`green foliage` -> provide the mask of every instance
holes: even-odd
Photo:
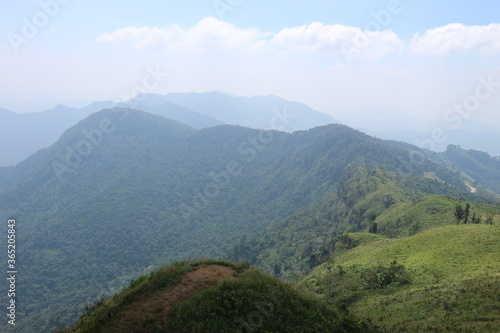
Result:
[[[491,188],[493,190],[498,194],[500,194],[500,160],[490,156],[486,153],[474,150],[464,150],[458,146],[450,145],[443,154],[444,157],[453,164],[456,168],[461,170],[474,179],[479,184],[485,187]]]
[[[80,318],[75,325],[70,328],[63,330],[63,332],[87,332],[91,333],[105,331],[126,307],[134,303],[139,303],[143,300],[149,298],[153,294],[170,287],[177,285],[186,274],[199,268],[210,265],[221,265],[233,268],[235,272],[242,272],[249,268],[248,264],[242,263],[233,263],[224,261],[209,259],[204,260],[186,261],[180,261],[154,271],[147,275],[143,275],[136,279],[132,280],[128,287],[124,288],[121,292],[108,299],[102,299],[92,306],[86,308],[85,312]]]
[[[468,203],[467,202],[464,210],[464,214],[463,221],[464,219],[464,224],[467,224],[469,220],[470,212],[470,204]]]
[[[422,213],[422,220],[417,216],[413,216],[413,205],[419,204],[419,200],[426,201],[424,194],[408,186],[407,179],[402,177],[398,173],[377,168],[373,169],[359,166],[355,164],[344,171],[343,176],[330,194],[321,202],[303,211],[281,219],[277,219],[263,231],[243,238],[228,252],[229,259],[237,261],[246,260],[267,272],[288,280],[297,281],[304,277],[310,269],[323,261],[331,254],[331,240],[346,232],[368,230],[374,217],[377,224],[377,233],[393,236],[417,232],[436,225],[438,221],[445,223],[448,219],[449,207],[442,205],[441,201],[455,201],[451,197],[443,196],[430,197],[438,201],[429,210]],[[405,207],[407,214],[399,214],[400,207]]]
[[[482,216],[477,214],[476,213],[474,210],[471,218],[471,223],[476,224],[480,224],[482,220]]]
[[[107,300],[102,299],[93,306],[86,309],[86,313],[79,319],[72,331],[79,332],[99,332],[108,325],[112,318],[118,314],[125,306],[132,303],[142,297],[146,297],[159,289],[176,284],[188,272],[196,268],[198,265],[188,262],[178,262],[153,272],[148,276],[142,276],[137,279],[132,281],[129,286],[120,293]]]
[[[366,332],[370,326],[353,319],[346,314],[325,305],[316,300],[303,296],[292,288],[275,279],[268,277],[252,270],[237,281],[226,281],[216,287],[203,291],[188,301],[178,305],[170,312],[168,318],[169,328],[176,332],[208,332],[218,333],[231,332],[327,332]]]
[[[398,239],[383,239],[335,252],[329,260],[318,267],[305,279],[299,284],[299,288],[317,295],[338,306],[343,305],[355,314],[367,318],[388,331],[416,331],[465,332],[470,331],[495,332],[500,316],[498,312],[498,290],[500,263],[496,258],[500,250],[500,227],[481,224],[453,225],[429,229],[412,236]]]
[[[19,284],[19,302],[26,305],[18,328],[24,332],[53,331],[74,321],[85,310],[85,305],[113,295],[133,279],[137,287],[142,285],[141,275],[147,275],[152,269],[175,261],[206,256],[247,261],[278,276],[292,280],[307,274],[311,267],[311,254],[322,253],[318,261],[324,261],[332,252],[331,240],[346,232],[366,230],[373,215],[377,215],[378,233],[382,231],[381,214],[395,206],[410,202],[427,194],[468,195],[475,200],[480,198],[464,191],[464,179],[436,158],[426,157],[414,164],[409,149],[373,138],[341,125],[331,125],[290,134],[273,131],[260,131],[234,126],[218,126],[197,131],[179,123],[133,110],[111,109],[94,114],[63,134],[56,144],[35,154],[15,167],[0,168],[0,219],[15,217],[19,220],[19,245],[22,251],[18,269],[23,272],[23,283]],[[100,128],[103,121],[110,123],[113,130],[102,135],[102,142],[91,143],[85,134]],[[69,152],[88,145],[92,147],[67,166]],[[54,170],[54,161],[68,168],[60,178]],[[424,178],[425,173],[434,173],[439,179]],[[5,247],[6,238],[0,238],[0,247]],[[0,302],[4,302],[7,296],[0,294]],[[228,176],[228,168],[234,173]]]
[[[462,219],[463,220],[465,216],[465,212],[460,204],[458,204],[455,206],[455,210],[454,215],[456,219],[457,223],[458,225]]]
[[[178,262],[153,272],[147,277],[141,277],[139,281],[134,281],[120,293],[107,300],[102,300],[86,312],[74,326],[65,329],[61,332],[97,333],[102,332],[121,332],[120,327],[127,327],[128,332],[201,332],[205,333],[242,332],[374,332],[374,327],[363,321],[356,320],[345,311],[336,309],[318,300],[302,294],[289,285],[269,276],[263,274],[244,263],[239,264],[210,260],[203,260],[195,262]],[[210,265],[224,265],[232,268],[238,274],[235,280],[225,280],[213,286],[206,286],[198,290],[195,294],[183,299],[161,314],[165,318],[166,326],[161,326],[152,315],[142,324],[134,319],[132,310],[142,307],[145,300],[153,297],[155,293],[163,293],[161,297],[166,298],[171,297],[167,292],[180,283],[180,278],[195,270]]]
[[[463,219],[463,223],[466,224],[470,221],[470,223],[476,224],[480,224],[482,220],[482,215],[477,214],[475,210],[472,213],[471,219],[469,221],[470,211],[470,207],[471,207],[470,203],[466,203],[465,208],[464,210],[460,204],[456,204],[454,215],[458,225]],[[492,222],[493,217],[491,217],[491,219],[487,221],[487,225],[492,223],[488,223],[488,222]]]
[[[427,196],[410,202],[397,204],[391,207],[378,216],[376,221],[378,225],[378,233],[392,237],[398,237],[409,236],[435,227],[463,223],[465,219],[465,209],[469,204],[469,211],[476,212],[476,222],[479,215],[491,215],[493,221],[500,218],[500,204],[494,204],[471,202],[465,202],[459,199],[444,195]],[[457,213],[460,218],[457,221]]]
[[[400,288],[390,293],[363,297],[349,308],[354,314],[368,318],[387,332],[397,332],[401,331],[412,332],[426,331],[435,332],[489,332],[494,333],[498,332],[499,317],[498,312],[498,279],[484,278],[460,281],[447,284],[437,284],[425,286],[411,286]]]
[[[411,284],[411,276],[405,268],[404,265],[399,265],[395,260],[388,266],[384,266],[380,265],[372,268],[368,268],[364,270],[361,274],[361,278],[366,285],[366,289],[382,289],[390,285],[395,286],[401,286]]]
[[[378,226],[376,222],[372,222],[372,223],[369,228],[369,232],[371,233],[375,233],[376,235],[377,231],[377,226]]]

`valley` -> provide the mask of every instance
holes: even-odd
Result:
[[[367,298],[340,306],[341,298],[322,294],[323,286],[311,287],[309,274],[314,276],[337,260],[337,238],[347,233],[367,233],[376,225],[377,236],[393,243],[402,237],[417,237],[447,226],[456,228],[453,213],[456,205],[467,201],[473,211],[484,218],[482,224],[471,226],[485,232],[498,229],[500,212],[497,189],[491,179],[498,179],[497,160],[486,154],[457,150],[472,163],[461,169],[462,164],[443,154],[432,153],[410,145],[374,138],[343,125],[333,124],[291,133],[274,130],[260,130],[231,125],[221,125],[197,130],[175,121],[136,110],[113,108],[95,113],[66,131],[55,144],[34,154],[16,166],[0,168],[0,210],[2,219],[17,218],[19,265],[18,302],[26,305],[18,308],[19,326],[26,332],[53,331],[71,325],[88,306],[117,293],[132,280],[175,262],[207,257],[246,263],[291,283],[296,283],[308,293],[321,295],[334,308],[347,308],[352,315],[365,318],[371,313],[367,308],[377,296],[367,293]],[[493,233],[489,233],[488,249],[476,255],[488,264],[498,247]],[[463,275],[476,279],[479,266],[464,266]],[[370,319],[376,326],[393,327],[382,319],[374,312]],[[404,259],[387,256],[386,265],[394,260],[413,269]],[[434,272],[443,280],[450,272],[443,268]],[[427,276],[419,286],[424,287],[434,278]],[[473,184],[478,192],[472,194],[466,184]],[[458,243],[466,240],[461,236],[452,241]],[[483,225],[489,216],[493,225]],[[456,278],[457,287],[465,282]],[[497,320],[492,311],[489,321]],[[346,289],[354,294],[364,291]]]

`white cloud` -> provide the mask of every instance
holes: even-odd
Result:
[[[441,56],[460,51],[476,51],[486,54],[491,54],[500,53],[500,24],[491,24],[487,26],[467,26],[457,23],[456,23],[437,28],[428,30],[422,35],[416,34],[413,39],[410,46],[411,52],[415,54]]]
[[[212,17],[203,19],[193,27],[185,29],[175,24],[164,28],[152,27],[128,27],[100,35],[97,40],[103,43],[118,43],[129,44],[139,48],[150,47],[157,47],[178,50],[227,50],[234,49],[255,51],[273,47],[279,48],[286,52],[302,52],[342,54],[352,57],[359,57],[374,59],[398,51],[405,43],[393,32],[389,30],[381,31],[367,31],[359,28],[340,25],[328,25],[316,22],[307,25],[296,27],[288,27],[275,34],[262,32],[257,29],[241,29],[231,24]]]
[[[262,40],[267,34],[260,32],[256,29],[240,29],[229,23],[221,21],[212,17],[208,17],[203,19],[194,26],[188,29],[184,29],[176,24],[164,28],[152,27],[128,27],[116,30],[112,33],[106,33],[98,36],[97,41],[104,43],[123,43],[133,45],[138,48],[149,47],[162,47],[167,49],[184,50],[223,50],[236,49],[245,47],[251,50],[259,49],[262,45]]]
[[[275,35],[270,42],[273,45],[288,49],[293,51],[306,52],[331,52],[335,54],[341,54],[358,57],[373,59],[396,52],[402,48],[404,43],[392,30],[376,31],[369,31],[358,28],[336,24],[330,25],[315,22],[310,24],[297,27],[285,28]]]
[[[100,35],[97,40],[103,43],[119,43],[132,45],[138,48],[156,48],[181,51],[227,51],[232,50],[249,51],[277,49],[287,54],[299,53],[328,54],[343,56],[348,60],[357,59],[373,60],[405,50],[411,54],[441,56],[460,51],[475,51],[485,54],[500,53],[500,24],[491,24],[487,26],[466,26],[462,24],[452,24],[429,30],[422,34],[416,34],[411,41],[404,41],[392,30],[377,31],[365,30],[361,28],[336,24],[330,25],[318,22],[294,27],[287,27],[276,33],[265,33],[256,28],[250,29],[242,29],[231,24],[212,17],[202,19],[193,27],[185,28],[175,24],[163,28],[153,27],[124,27],[113,32]]]

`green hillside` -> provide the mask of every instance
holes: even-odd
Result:
[[[380,235],[360,234],[346,234],[331,258],[313,271],[300,285],[301,289],[320,296],[331,303],[345,306],[358,316],[366,318],[390,332],[404,331],[467,332],[495,332],[500,322],[499,294],[500,276],[500,264],[498,257],[500,250],[500,227],[496,225],[472,225],[452,225],[430,229],[405,238],[390,239]]]
[[[456,206],[459,205],[465,208],[467,202],[470,206],[470,215],[476,213],[476,217],[481,217],[483,224],[489,216],[490,217],[500,219],[500,205],[472,202],[468,202],[448,196],[437,195],[423,197],[409,202],[398,203],[392,206],[377,217],[375,221],[378,227],[378,233],[393,237],[409,236],[421,231],[435,227],[456,224],[457,222],[453,214]],[[458,222],[463,224],[463,221]]]
[[[500,195],[500,159],[491,156],[484,152],[473,150],[466,150],[454,145],[449,145],[446,150],[442,154],[456,169],[460,170],[471,179],[472,184],[476,187],[480,186],[487,187],[495,191],[497,195]]]
[[[338,310],[319,301],[308,297],[276,279],[261,273],[245,264],[235,264],[227,262],[205,260],[193,262],[177,262],[155,271],[132,282],[128,288],[106,300],[102,300],[86,312],[76,324],[61,331],[59,333],[140,332],[214,333],[253,332],[347,332],[374,332],[374,328],[367,323],[356,320],[346,312]]]
[[[343,176],[336,185],[331,194],[326,195],[322,201],[286,218],[277,219],[264,230],[253,235],[244,237],[227,253],[231,260],[246,260],[267,272],[284,279],[295,281],[307,274],[311,268],[315,266],[330,254],[331,240],[341,234],[368,229],[375,217],[380,233],[392,236],[405,236],[434,226],[454,224],[453,212],[455,205],[463,202],[448,196],[439,195],[427,196],[433,193],[448,193],[469,197],[455,188],[443,183],[430,180],[423,177],[402,177],[399,173],[378,168],[370,168],[359,166],[355,166],[345,170]],[[500,214],[499,206],[471,202],[471,211],[477,211],[478,215],[482,214],[483,220],[490,215]]]
[[[469,192],[462,175],[430,156],[423,155],[417,160],[413,155],[419,148],[398,145],[371,137],[342,125],[332,125],[291,133],[248,129],[238,126],[220,126],[196,130],[180,123],[134,110],[115,108],[95,113],[64,133],[56,144],[35,154],[15,167],[0,168],[0,219],[16,218],[18,235],[20,280],[19,287],[19,303],[27,305],[19,308],[19,329],[25,332],[49,332],[74,322],[88,304],[117,292],[131,280],[158,267],[180,260],[206,256],[249,261],[266,272],[291,280],[302,276],[328,256],[330,240],[346,232],[360,231],[368,228],[374,215],[378,216],[394,204],[409,202],[430,194],[444,194],[479,202],[489,199]],[[1,237],[0,247],[6,247],[6,237]],[[6,302],[6,295],[0,293],[0,302]],[[0,257],[6,260],[6,251]]]

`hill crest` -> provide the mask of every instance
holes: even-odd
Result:
[[[263,274],[245,264],[238,264],[209,260],[193,262],[177,262],[153,272],[134,281],[120,293],[107,300],[102,300],[92,307],[72,326],[62,330],[58,333],[138,332],[172,332],[227,333],[251,331],[296,332],[364,332],[372,326],[367,323],[355,320],[346,313],[307,297],[281,282]]]

